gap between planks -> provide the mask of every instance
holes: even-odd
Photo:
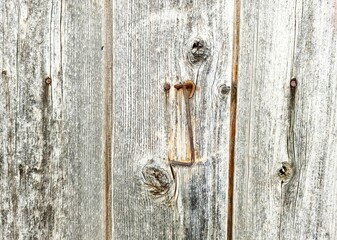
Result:
[[[231,94],[230,105],[230,126],[229,155],[228,178],[228,201],[227,224],[227,240],[233,240],[233,210],[234,188],[234,173],[235,169],[234,165],[235,161],[235,147],[236,125],[237,97],[238,75],[238,67],[240,48],[240,12],[241,2],[240,0],[236,0],[234,8],[233,35],[233,58],[232,65],[233,63],[232,72]]]
[[[104,182],[103,183],[103,240],[111,240],[113,235],[112,206],[112,136],[112,78],[113,80],[112,71],[112,62],[113,58],[112,53],[112,38],[113,34],[112,21],[112,0],[105,0],[102,10],[103,10],[103,30],[102,38],[103,48],[102,70],[103,74],[102,85],[103,99],[102,103],[103,114],[102,143],[103,148],[102,150]]]

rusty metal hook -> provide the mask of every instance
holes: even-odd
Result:
[[[186,119],[189,137],[191,156],[190,162],[186,162],[180,161],[170,160],[170,164],[172,165],[189,166],[193,165],[195,161],[195,152],[194,148],[193,131],[191,121],[191,116],[189,99],[193,97],[196,88],[194,83],[192,80],[188,80],[183,83],[174,85],[174,87],[178,90],[182,88],[184,96],[186,108]],[[189,95],[188,93],[188,88],[190,91]]]

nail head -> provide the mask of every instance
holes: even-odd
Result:
[[[291,79],[290,84],[291,87],[295,88],[297,86],[297,82],[296,78],[292,78],[294,79]]]
[[[169,83],[165,83],[164,85],[164,89],[165,91],[169,91],[171,86],[170,85]]]
[[[48,76],[45,80],[45,83],[48,85],[50,85],[52,82],[51,78],[49,77]]]

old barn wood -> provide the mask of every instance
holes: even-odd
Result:
[[[337,3],[333,1],[310,0],[260,1],[239,0],[181,1],[153,1],[81,0],[77,1],[1,0],[0,8],[0,239],[229,239],[337,239]],[[196,85],[194,95],[188,98],[191,88],[182,86],[189,79]]]

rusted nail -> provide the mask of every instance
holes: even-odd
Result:
[[[165,91],[169,91],[171,87],[169,83],[165,83],[164,85],[164,89]]]
[[[191,116],[189,99],[193,96],[195,89],[195,85],[192,80],[187,80],[185,83],[181,84],[176,84],[174,87],[177,89],[183,89],[184,96],[186,108],[186,119],[189,137],[189,141],[190,147],[191,157],[190,162],[184,162],[180,161],[170,160],[171,165],[189,166],[193,165],[195,161],[195,151],[194,146],[193,131],[191,121]],[[189,95],[187,89],[190,89],[190,93]]]
[[[295,88],[297,86],[297,82],[296,78],[292,78],[290,82],[290,86],[293,88]]]
[[[178,90],[184,87],[187,89],[190,89],[190,93],[188,97],[188,98],[192,98],[194,94],[195,90],[195,87],[196,89],[194,82],[192,80],[189,80],[185,81],[185,82],[181,84],[177,84],[173,86]]]
[[[48,85],[50,85],[52,82],[51,78],[49,77],[48,76],[45,80],[45,83]]]

